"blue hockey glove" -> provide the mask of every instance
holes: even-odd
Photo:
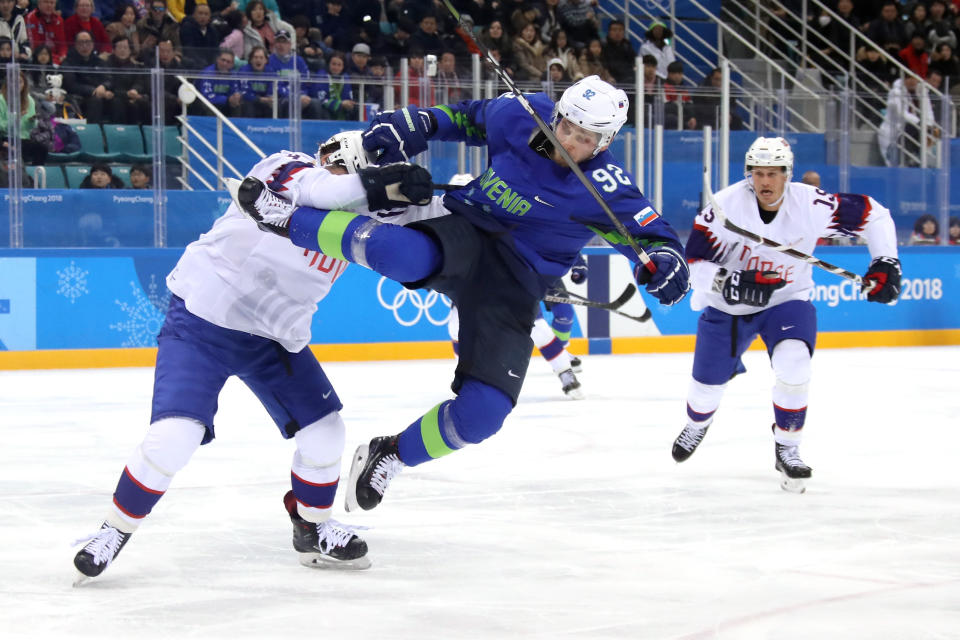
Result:
[[[729,272],[722,268],[717,273],[714,280],[714,289],[721,293],[725,301],[730,305],[741,304],[756,307],[763,307],[768,304],[773,293],[786,286],[787,282],[776,271],[740,270]]]
[[[427,141],[437,128],[436,119],[430,111],[413,106],[409,106],[402,109],[380,113],[372,121],[369,127],[362,135],[362,145],[366,151],[378,154],[377,164],[381,164],[407,161],[427,148]]]
[[[578,255],[577,261],[575,263],[570,272],[570,277],[572,282],[577,285],[585,283],[588,276],[588,270],[586,262],[582,255]]]
[[[380,166],[370,166],[357,172],[367,196],[368,208],[372,211],[381,211],[413,204],[422,205],[428,204],[433,194],[432,177],[429,171],[420,166],[407,163],[396,163]]]
[[[867,293],[867,300],[871,302],[890,303],[896,300],[900,293],[902,269],[898,259],[884,256],[880,256],[873,260],[868,268],[867,272],[863,277],[863,281],[872,280],[875,284]]]
[[[673,305],[683,299],[690,288],[689,279],[689,269],[685,259],[674,249],[667,246],[662,246],[646,252],[657,269],[656,273],[649,275],[649,271],[640,263],[636,264],[633,272],[635,280],[640,284],[645,284],[646,291],[657,298],[661,304],[668,306]]]

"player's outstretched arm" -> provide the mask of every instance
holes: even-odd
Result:
[[[366,151],[377,154],[377,164],[383,164],[407,161],[427,149],[427,142],[437,129],[436,118],[430,110],[413,106],[409,106],[392,111],[381,112],[371,122],[368,128],[363,134],[363,146]]]
[[[381,211],[411,205],[425,205],[431,200],[433,192],[432,177],[428,170],[420,166],[408,163],[396,163],[380,166],[370,166],[357,172],[367,197],[368,208],[372,211]]]

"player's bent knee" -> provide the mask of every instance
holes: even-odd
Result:
[[[295,438],[300,460],[305,466],[320,468],[338,464],[345,445],[345,424],[338,411],[333,411],[322,418],[306,426],[295,434]]]
[[[464,383],[457,398],[451,404],[449,410],[456,430],[463,441],[473,444],[479,443],[499,431],[506,417],[512,410],[513,404],[509,396],[499,389],[476,380],[468,379]]]
[[[811,375],[811,356],[807,343],[796,339],[788,339],[776,344],[771,356],[771,364],[774,371],[777,383],[790,387],[805,386],[809,383]]]
[[[163,475],[172,476],[186,465],[193,453],[199,446],[205,434],[205,426],[195,419],[180,417],[171,417],[159,420],[151,424],[145,437],[140,446],[140,451],[147,462]]]
[[[688,407],[698,414],[706,414],[711,413],[717,409],[719,405],[727,384],[713,385],[707,384],[692,378],[689,388],[687,399]]]

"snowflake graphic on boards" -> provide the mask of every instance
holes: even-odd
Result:
[[[73,260],[66,268],[56,271],[58,278],[58,284],[56,293],[65,297],[73,304],[80,297],[89,293],[87,286],[87,276],[89,272],[76,266]]]
[[[165,318],[165,312],[171,295],[164,285],[162,294],[155,275],[151,275],[146,294],[136,281],[130,282],[134,299],[132,303],[124,301],[114,300],[127,317],[124,321],[110,325],[110,328],[125,333],[126,337],[122,343],[121,347],[143,347],[156,345],[156,339]]]

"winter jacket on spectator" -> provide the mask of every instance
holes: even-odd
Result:
[[[289,75],[295,68],[300,74],[300,80],[302,85],[306,85],[309,77],[309,70],[302,57],[290,55],[283,60],[275,54],[271,54],[266,67],[271,72],[277,73],[281,76]],[[289,97],[290,91],[290,84],[286,81],[280,81],[278,84],[278,96],[281,98]]]
[[[198,88],[203,95],[211,102],[216,105],[221,105],[226,104],[230,96],[241,91],[240,81],[235,78],[232,74],[226,74],[220,73],[217,69],[216,62],[202,70],[203,76],[198,81]]]
[[[144,42],[146,38],[146,29],[149,27],[157,30],[160,34],[159,41],[169,39],[173,43],[174,49],[178,56],[182,55],[182,47],[180,37],[180,25],[164,12],[160,20],[153,19],[152,13],[147,15],[136,22],[137,29],[140,42]]]
[[[94,49],[96,53],[112,53],[112,48],[111,41],[109,36],[101,21],[92,15],[88,20],[82,20],[77,13],[64,20],[64,36],[67,42],[72,43],[79,32],[84,31],[90,32],[94,41]]]
[[[239,69],[239,74],[254,75],[262,74],[264,79],[246,80],[242,80],[240,85],[244,100],[248,102],[252,102],[262,97],[272,97],[275,73],[266,67],[262,71],[257,71],[248,63]]]
[[[349,74],[345,73],[338,76],[332,76],[325,71],[321,71],[316,82],[312,84],[312,95],[317,98],[332,117],[336,118],[341,115],[342,103],[347,100],[354,100],[352,87]]]
[[[20,54],[25,54],[25,60],[30,58],[32,51],[29,39],[28,32],[24,16],[19,14],[14,10],[10,20],[5,20],[0,16],[0,37],[8,37],[12,41],[13,47],[13,54],[15,58],[20,56]]]
[[[63,71],[63,88],[70,94],[85,98],[92,95],[94,90],[101,85],[111,90],[111,76],[102,70],[105,62],[97,56],[92,54],[86,57],[78,53],[76,47],[71,47],[63,62],[63,66],[79,70]]]
[[[31,48],[35,49],[40,46],[45,45],[50,49],[55,64],[60,65],[67,54],[68,46],[64,34],[64,20],[55,13],[41,13],[39,7],[28,13],[25,20],[28,31]],[[39,0],[40,3],[49,3],[55,7],[55,3],[48,0]]]
[[[513,40],[513,60],[517,75],[516,80],[539,80],[546,68],[545,45],[538,39],[531,44],[519,36]]]
[[[220,37],[216,30],[210,24],[203,28],[191,18],[184,18],[180,31],[180,37],[183,53],[185,66],[189,68],[198,68],[207,66],[214,61],[217,55],[220,41]]]
[[[603,47],[602,58],[605,66],[618,84],[632,83],[635,77],[634,69],[636,53],[629,41],[625,38],[617,42],[613,42],[608,38]]]

